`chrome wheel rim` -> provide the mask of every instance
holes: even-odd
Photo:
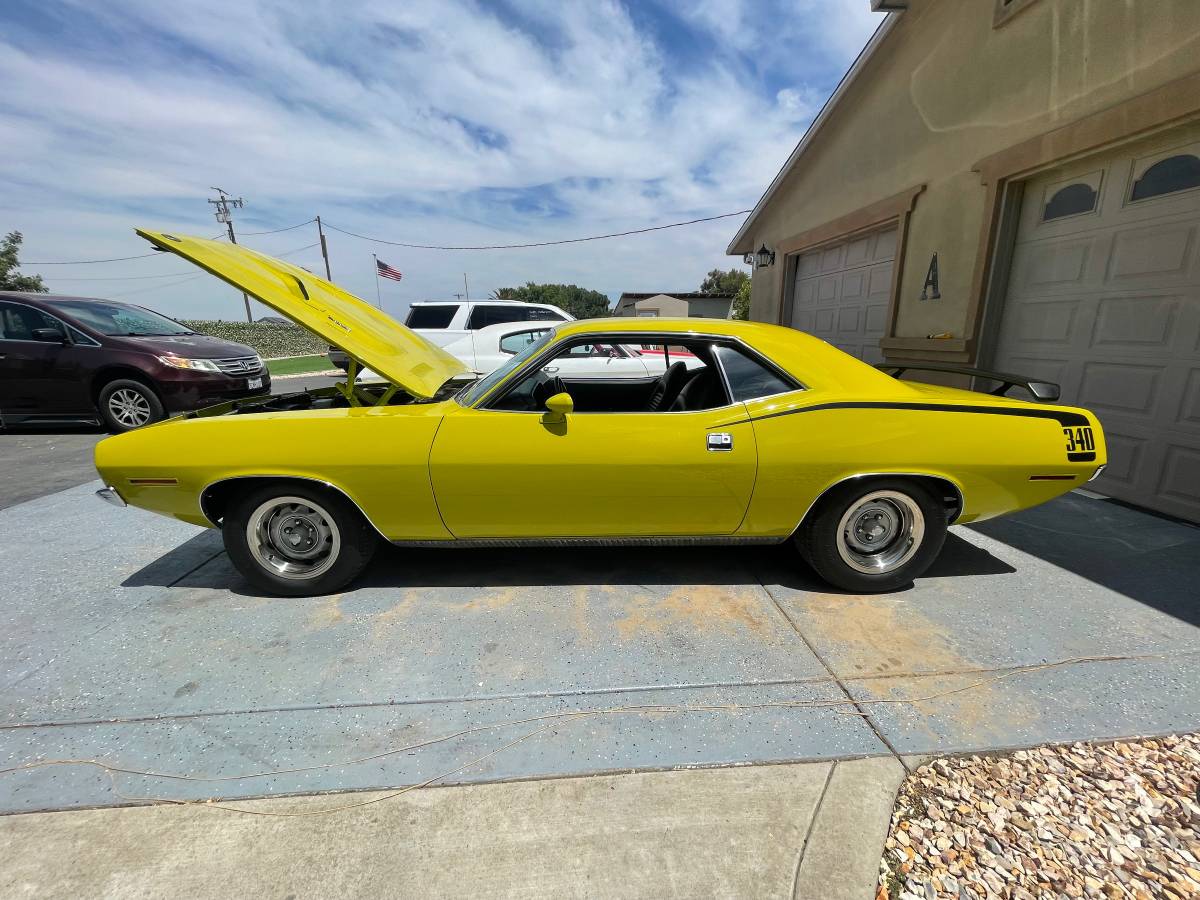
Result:
[[[131,388],[124,388],[114,391],[110,396],[107,403],[110,413],[119,424],[126,427],[139,427],[149,422],[152,413],[149,401],[143,393]]]
[[[883,490],[870,493],[858,499],[842,516],[837,531],[837,550],[843,561],[856,571],[866,574],[884,574],[894,571],[909,561],[918,550],[923,540],[925,525],[920,507],[912,498],[900,492]]]
[[[252,556],[264,569],[280,577],[297,580],[310,580],[326,572],[337,560],[340,550],[340,532],[333,518],[323,507],[308,499],[292,496],[269,499],[254,510],[246,525],[246,541]]]

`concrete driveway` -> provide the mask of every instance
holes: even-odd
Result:
[[[0,768],[51,760],[76,760],[0,774],[0,813],[120,804],[144,798],[235,798],[436,783],[491,781],[596,773],[967,750],[1195,729],[1200,721],[1200,529],[1076,493],[1024,515],[953,531],[939,564],[910,590],[870,598],[830,592],[783,548],[744,549],[385,551],[352,589],[334,596],[301,600],[258,597],[228,564],[216,533],[98,502],[87,484],[0,510],[0,551],[8,577],[0,589]],[[86,760],[136,772],[101,770]]]

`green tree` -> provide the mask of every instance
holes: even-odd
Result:
[[[731,319],[748,320],[750,316],[751,289],[752,283],[751,279],[746,277],[738,289],[732,304],[732,308]]]
[[[609,314],[609,301],[607,296],[601,292],[582,288],[573,284],[539,284],[528,281],[525,285],[515,288],[501,288],[492,292],[493,298],[551,305],[559,307],[578,319],[600,317]]]
[[[744,283],[748,282],[751,278],[743,271],[735,268],[725,271],[718,269],[711,270],[704,279],[699,289],[699,293],[710,294],[725,294],[736,295]]]
[[[20,232],[14,231],[7,234],[0,243],[0,290],[35,292],[44,293],[48,291],[41,277],[36,275],[21,275],[16,271],[19,267],[18,254],[23,237]]]

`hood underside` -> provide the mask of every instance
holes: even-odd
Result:
[[[160,249],[177,254],[260,301],[345,352],[362,367],[368,367],[415,398],[431,399],[449,379],[467,372],[466,364],[364,301],[304,269],[244,247],[207,239],[136,229],[137,233]]]

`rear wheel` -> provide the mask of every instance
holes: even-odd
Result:
[[[848,483],[835,489],[821,499],[796,534],[797,548],[821,577],[835,586],[858,593],[889,591],[906,585],[925,571],[938,555],[944,543],[947,525],[945,511],[932,493],[919,482],[906,479],[876,479]]]
[[[154,391],[143,383],[130,379],[118,379],[107,384],[101,389],[98,400],[99,411],[108,430],[114,433],[125,432],[164,419],[165,413],[163,405]]]
[[[252,584],[269,593],[284,596],[308,596],[338,591],[360,574],[371,559],[378,545],[378,534],[351,502],[338,493],[303,483],[283,482],[262,487],[235,501],[222,521],[223,542],[234,565]]]

